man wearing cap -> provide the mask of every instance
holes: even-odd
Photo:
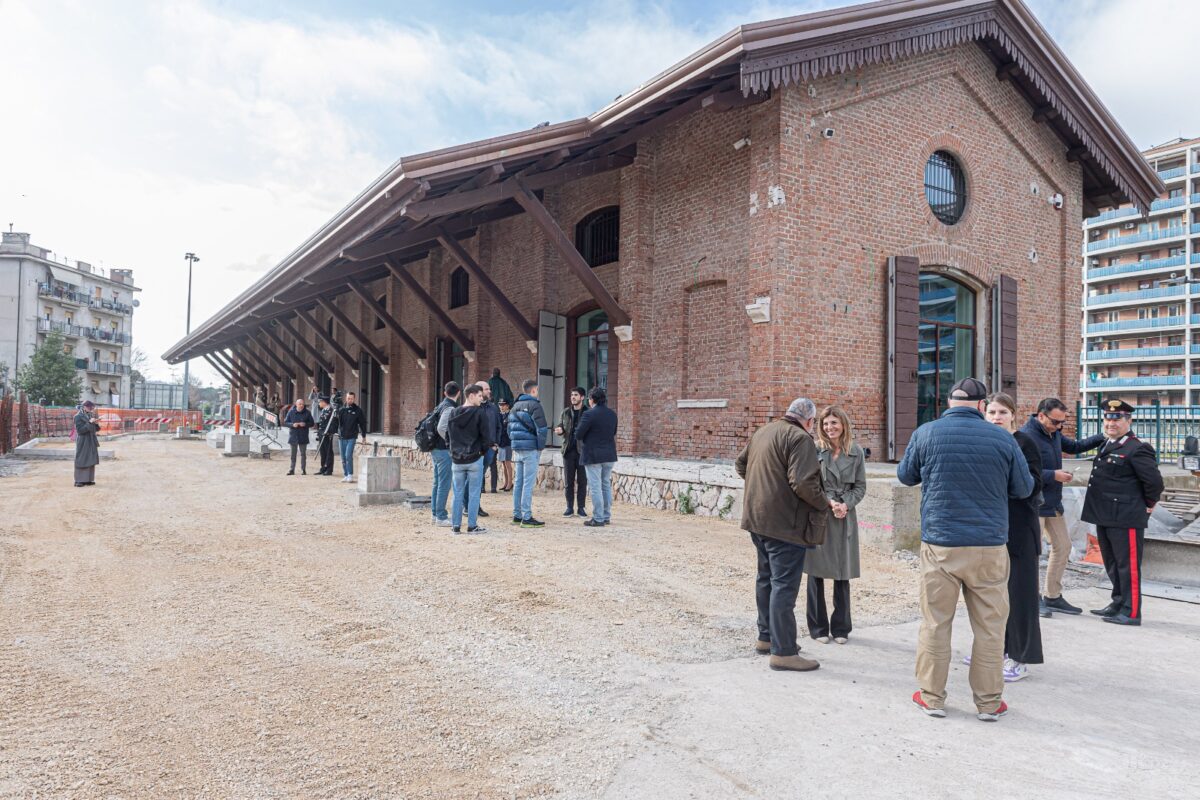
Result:
[[[1141,625],[1141,568],[1145,526],[1164,488],[1153,447],[1139,440],[1130,432],[1133,407],[1119,399],[1109,399],[1102,404],[1104,434],[1106,439],[1094,459],[1081,516],[1083,521],[1094,524],[1105,568],[1113,587],[1109,606],[1091,611],[1109,623],[1136,626]]]
[[[996,721],[1009,710],[1002,698],[1004,642],[1008,613],[1008,500],[1028,498],[1036,487],[1026,461],[1013,436],[983,418],[987,389],[981,381],[968,377],[956,383],[949,392],[948,409],[939,419],[922,425],[912,435],[896,474],[903,485],[921,485],[921,579],[920,592],[922,616],[916,664],[917,689],[911,700],[929,717],[945,717],[946,685],[950,661],[951,629],[960,593],[965,601],[974,637],[969,677],[978,720]]]
[[[320,463],[320,468],[316,475],[329,476],[333,474],[334,459],[333,452],[333,431],[335,424],[335,415],[328,396],[324,395],[317,395],[317,401],[319,412],[316,424],[316,431]]]

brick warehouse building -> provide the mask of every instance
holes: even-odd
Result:
[[[409,435],[448,378],[483,379],[498,365],[511,383],[538,374],[548,413],[561,408],[569,386],[605,384],[621,419],[620,452],[692,463],[731,460],[753,429],[801,395],[846,405],[872,457],[897,459],[917,422],[931,418],[954,378],[978,374],[1028,400],[1077,393],[1080,298],[1076,276],[1081,220],[1101,206],[1130,201],[1146,209],[1162,183],[1020,0],[887,0],[738,28],[589,117],[402,159],[273,270],[163,356],[171,362],[204,356],[231,381],[241,400],[265,383],[285,399],[305,393],[311,381],[358,389],[375,431]]]

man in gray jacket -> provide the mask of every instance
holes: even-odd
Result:
[[[1027,463],[1012,434],[984,420],[987,390],[982,382],[969,377],[956,383],[950,391],[947,411],[938,419],[916,429],[897,469],[897,477],[904,485],[921,485],[921,601],[922,617],[915,674],[919,685],[911,700],[930,717],[945,717],[946,684],[950,660],[951,628],[960,593],[964,597],[974,637],[969,677],[979,720],[996,721],[1009,710],[1002,698],[1004,642],[1009,606],[1007,586],[1009,567],[1008,547],[1008,498],[1027,498],[1036,488]]]

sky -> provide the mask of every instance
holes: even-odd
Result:
[[[453,2],[362,0],[194,0],[147,2],[119,0],[0,0],[0,83],[5,113],[0,125],[0,225],[26,232],[59,257],[133,270],[141,301],[133,320],[134,344],[149,355],[148,375],[167,380],[175,369],[158,358],[185,332],[188,250],[200,256],[193,283],[192,324],[194,328],[281,260],[399,157],[589,114],[738,25],[836,6],[842,2],[750,3],[732,13],[727,2]],[[1028,0],[1031,8],[1141,149],[1180,136],[1200,136],[1200,85],[1191,78],[1187,34],[1200,28],[1200,3],[1190,0]],[[205,382],[219,379],[202,360],[191,367]]]

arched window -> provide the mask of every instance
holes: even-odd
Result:
[[[619,260],[619,206],[609,206],[597,210],[587,215],[575,226],[575,247],[592,268]]]
[[[918,425],[936,419],[941,409],[945,408],[950,389],[957,380],[975,375],[976,325],[976,300],[974,291],[943,274],[921,273],[919,280],[918,369],[917,401],[918,405]]]
[[[460,267],[452,272],[450,278],[450,298],[449,307],[452,309],[468,305],[470,301],[469,298],[469,276],[464,268]]]

